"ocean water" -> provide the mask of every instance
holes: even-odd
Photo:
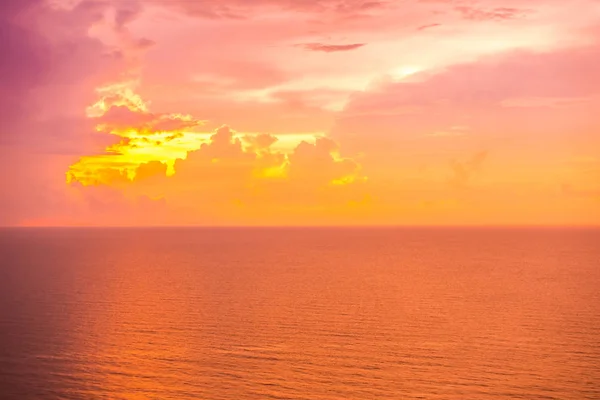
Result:
[[[8,229],[0,230],[0,399],[8,399],[408,399],[600,399],[600,231],[580,229],[403,228],[327,229]]]

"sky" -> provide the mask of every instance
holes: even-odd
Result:
[[[3,0],[0,7],[0,226],[99,226],[426,225],[600,225],[600,0],[173,0]]]

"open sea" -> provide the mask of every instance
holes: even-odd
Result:
[[[476,399],[600,399],[600,230],[545,228],[288,228],[58,229],[0,229],[0,400],[58,399],[155,400],[335,399]]]

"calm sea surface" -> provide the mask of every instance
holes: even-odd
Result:
[[[401,229],[0,229],[0,399],[7,399],[412,399],[600,399],[600,231],[568,229]]]

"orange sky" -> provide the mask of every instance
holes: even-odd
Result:
[[[457,225],[600,225],[600,3],[595,0],[423,0],[419,1],[315,0],[209,0],[198,2],[179,0],[5,0],[0,6],[0,27],[6,40],[0,43],[0,165],[5,172],[0,184],[0,225],[50,226],[57,225]]]

